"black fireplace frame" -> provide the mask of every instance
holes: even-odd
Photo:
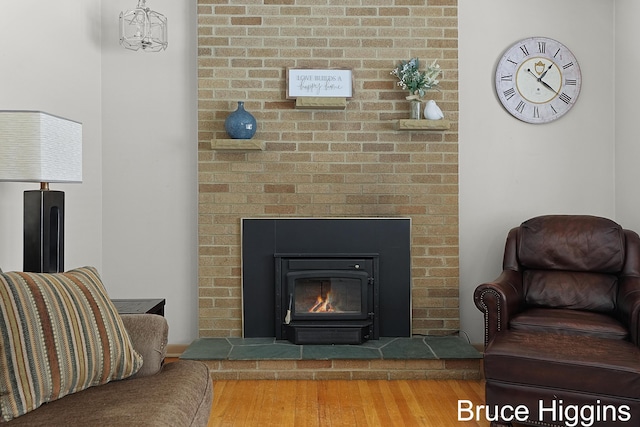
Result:
[[[242,332],[244,338],[275,337],[274,253],[337,253],[379,253],[379,323],[380,337],[410,337],[412,321],[411,288],[411,218],[242,218],[241,223],[242,257]]]
[[[276,339],[286,339],[296,344],[360,344],[370,339],[379,339],[379,290],[378,286],[379,254],[375,253],[304,253],[286,254],[275,253],[275,260],[275,323]],[[360,284],[360,300],[361,307],[359,313],[339,313],[323,314],[297,313],[293,303],[295,288],[294,283],[296,279],[323,277],[356,279]],[[287,315],[291,318],[287,322]]]

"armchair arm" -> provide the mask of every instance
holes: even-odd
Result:
[[[120,316],[128,333],[134,348],[143,358],[143,365],[139,371],[131,378],[141,377],[155,374],[161,369],[166,353],[166,349],[168,338],[168,325],[166,319],[161,316],[153,314],[124,314]]]
[[[640,347],[640,277],[629,276],[622,277],[619,285],[617,303],[617,310],[620,320],[629,327],[630,338],[631,342]]]
[[[482,284],[477,287],[474,293],[474,301],[478,309],[484,313],[485,333],[484,342],[485,348],[497,333],[508,328],[511,317],[523,309],[524,301],[524,294],[522,288],[522,276],[521,272],[512,270],[504,270],[499,277],[492,282]]]

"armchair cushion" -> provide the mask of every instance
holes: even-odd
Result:
[[[628,331],[622,324],[612,317],[605,314],[585,311],[566,309],[530,308],[516,315],[512,318],[510,323],[511,329],[520,331],[541,332],[549,332],[561,334],[590,336],[604,338],[626,340],[628,337]]]
[[[536,306],[582,310],[587,310],[608,313],[615,310],[618,278],[610,274],[549,270],[525,270],[523,274],[523,281],[527,305]]]
[[[579,215],[549,215],[532,218],[522,223],[520,227],[520,236],[518,244],[518,252],[520,264],[528,269],[551,270],[585,271],[607,273],[616,273],[622,270],[625,259],[625,243],[624,232],[621,226],[613,221],[602,217]]]

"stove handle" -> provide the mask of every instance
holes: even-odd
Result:
[[[287,312],[285,317],[284,322],[286,325],[290,324],[291,320],[292,299],[293,295],[291,293],[289,296],[289,304]]]

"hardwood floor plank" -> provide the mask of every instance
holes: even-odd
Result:
[[[310,427],[319,427],[319,415],[318,392],[317,384],[315,385],[300,381],[296,381],[295,384],[296,393],[295,402],[295,412],[294,425],[306,425]]]
[[[225,396],[229,396],[229,398],[220,400],[217,413],[219,414],[215,420],[210,417],[210,424],[214,421],[214,425],[228,427],[234,426],[234,424],[243,421],[243,413],[245,416],[247,412],[243,412],[242,409],[247,406],[241,400],[242,392],[238,390],[245,386],[237,382],[225,382],[215,388],[215,392],[219,393]]]
[[[488,427],[489,423],[485,421],[457,422],[457,410],[458,400],[469,400],[476,404],[484,404],[484,383],[479,381],[445,380],[440,381],[428,380],[354,380],[350,381],[334,380],[325,381],[311,380],[292,380],[280,381],[258,380],[225,381],[219,380],[214,382],[214,400],[208,427],[302,426],[319,427],[432,427],[462,426],[469,427]]]
[[[450,393],[446,383],[434,381],[429,383],[423,382],[417,382],[418,390],[416,395],[419,402],[424,407],[427,423],[434,425],[440,425],[444,426],[456,424],[451,424],[446,414],[447,404],[446,399],[449,398]]]
[[[398,381],[398,391],[396,397],[397,400],[403,399],[407,414],[408,413],[413,415],[412,425],[422,426],[427,425],[426,423],[428,418],[425,406],[420,401],[414,393],[414,392],[409,381]]]
[[[389,415],[389,410],[386,405],[385,398],[380,388],[380,381],[373,381],[371,382],[367,382],[368,387],[370,390],[371,397],[371,402],[370,409],[373,409],[378,416],[379,425],[390,426],[394,426],[396,425],[393,418]]]
[[[392,421],[390,425],[401,426],[411,425],[413,422],[413,414],[406,410],[406,403],[399,394],[398,383],[397,381],[385,381],[378,383],[381,391],[381,396],[389,418]]]
[[[298,384],[294,381],[287,381],[287,384],[285,385],[286,391],[280,397],[285,400],[285,405],[282,406],[286,412],[286,416],[282,418],[282,425],[295,425],[296,419],[296,408],[297,402]],[[282,387],[278,387],[276,391],[281,392]]]
[[[375,406],[375,402],[373,402],[373,398],[370,385],[368,381],[363,380],[358,382],[358,388],[359,392],[357,396],[360,403],[363,408],[366,422],[366,426],[371,426],[382,425],[380,420],[376,411],[370,409]]]
[[[324,381],[319,384],[319,394],[320,420],[320,425],[335,427],[348,427],[344,418],[348,418],[348,414],[344,414],[343,409],[341,408],[339,392],[340,386],[340,381]],[[342,417],[334,417],[336,413],[340,413]]]
[[[368,427],[369,425],[366,419],[366,413],[371,412],[367,402],[362,399],[360,392],[360,386],[358,383],[364,381],[350,381],[350,389],[348,394],[343,399],[348,402],[349,406],[355,420],[354,426],[359,427]]]
[[[275,384],[271,382],[260,387],[254,389],[254,387],[248,388],[243,393],[252,400],[247,412],[248,414],[245,425],[259,425],[260,422],[265,419],[271,419],[271,409],[269,405],[265,404],[265,396],[271,393],[271,391],[275,385]]]

